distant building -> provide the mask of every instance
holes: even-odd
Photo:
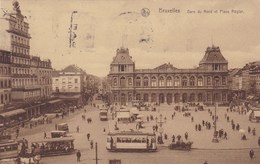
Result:
[[[251,62],[247,64],[242,68],[238,69],[233,69],[229,71],[229,76],[230,82],[229,80],[230,90],[233,96],[243,99],[248,98],[252,98],[256,95],[259,95],[260,93],[260,62]]]
[[[54,71],[52,77],[52,87],[53,93],[59,97],[59,98],[72,103],[77,104],[81,104],[82,102],[82,95],[84,91],[84,79],[86,79],[86,73],[80,68],[75,65],[70,65],[60,71]]]
[[[41,107],[41,103],[51,96],[51,82],[52,68],[50,60],[41,60],[40,57],[32,56],[30,54],[30,41],[31,37],[29,33],[29,24],[24,20],[26,20],[24,15],[22,15],[18,1],[13,1],[13,10],[9,12],[3,14],[3,19],[0,19],[1,23],[0,30],[0,34],[1,42],[0,49],[11,52],[9,59],[11,64],[8,70],[11,74],[11,78],[8,82],[8,87],[11,87],[11,95],[7,98],[9,102],[12,102],[11,106],[7,107],[3,110],[11,112],[2,115],[13,117],[11,116],[21,113],[26,113],[28,118],[42,114]],[[18,107],[17,111],[10,111]],[[1,81],[3,78],[1,76]]]
[[[164,64],[153,69],[136,69],[135,64],[132,59],[127,48],[123,48],[117,49],[116,55],[110,65],[110,71],[108,76],[110,80],[111,88],[113,95],[114,102],[117,102],[121,104],[126,104],[134,100],[141,100],[145,102],[160,103],[165,103],[194,102],[215,103],[213,102],[223,103],[227,103],[228,89],[228,63],[221,53],[219,47],[212,46],[207,48],[204,56],[200,62],[198,68],[188,69],[179,69],[168,63]]]
[[[1,50],[0,51],[0,111],[2,111],[3,110],[5,105],[10,104],[12,100],[11,99],[11,55],[9,51]]]

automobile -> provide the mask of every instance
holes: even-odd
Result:
[[[69,131],[69,127],[67,123],[59,123],[61,124],[57,124],[57,130],[62,131],[70,132]]]
[[[56,130],[57,131],[53,131],[49,132],[51,133],[51,138],[58,138],[63,137],[67,137],[67,132],[66,131]]]

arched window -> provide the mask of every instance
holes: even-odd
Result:
[[[132,78],[128,78],[128,86],[132,86]]]
[[[167,77],[166,84],[166,86],[172,86],[172,79],[169,75],[169,77]]]
[[[165,82],[163,77],[160,77],[159,80],[159,87],[161,87],[165,86]]]
[[[219,86],[220,84],[220,78],[217,76],[215,76],[214,79],[214,86]]]
[[[174,86],[180,86],[180,79],[177,75],[177,77],[175,77],[174,84]]]
[[[121,77],[120,80],[120,86],[122,87],[126,87],[126,81],[125,77]]]
[[[211,78],[209,75],[207,78],[207,85],[212,85]]]
[[[113,86],[117,86],[117,78],[114,78],[113,81]]]
[[[141,79],[138,75],[138,77],[136,77],[136,81],[135,84],[136,82],[136,87],[140,87],[141,85]]]
[[[227,81],[226,83],[226,77],[222,77],[222,85],[226,85]]]
[[[190,78],[190,86],[195,86],[195,78],[196,77],[192,76]]]
[[[147,76],[145,76],[143,80],[143,85],[144,87],[148,87],[149,85],[149,80]]]
[[[203,79],[200,75],[198,78],[198,86],[203,86]]]
[[[182,86],[187,86],[188,80],[186,76],[182,77]]]
[[[154,75],[151,79],[151,85],[152,87],[156,87],[157,85],[157,81],[155,76]]]

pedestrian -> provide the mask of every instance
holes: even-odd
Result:
[[[196,132],[198,129],[198,125],[196,123],[195,128]]]
[[[232,129],[235,130],[235,124],[232,124]]]
[[[250,159],[252,160],[254,156],[254,152],[252,148],[249,153]]]
[[[147,116],[147,122],[149,122],[149,116]]]
[[[191,118],[191,122],[195,121],[194,120],[193,115]]]
[[[240,126],[237,122],[236,130],[239,130],[240,128]]]
[[[174,117],[174,116],[172,113],[172,121]]]
[[[79,133],[79,126],[77,126],[76,131],[77,129],[77,133]]]
[[[106,134],[106,129],[104,127],[103,132],[103,134]]]
[[[248,133],[252,132],[251,131],[251,129],[248,125]]]
[[[227,116],[227,122],[229,122],[229,116]]]
[[[168,138],[168,136],[165,132],[164,137],[164,139],[167,140]]]
[[[89,142],[90,137],[90,133],[87,133],[87,138]]]
[[[202,125],[204,126],[205,125],[205,121],[203,119],[202,121]]]
[[[45,131],[44,132],[44,139],[47,138],[47,135]]]
[[[201,131],[201,125],[199,123],[198,128],[198,130]]]
[[[172,137],[172,141],[174,144],[175,140],[175,135],[173,135]]]
[[[93,149],[93,140],[91,140],[90,145],[91,149]]]
[[[77,158],[77,162],[80,162],[81,154],[80,150],[78,150],[76,154]]]
[[[227,132],[225,132],[224,135],[224,139],[228,140],[227,139]]]
[[[260,147],[260,136],[258,139],[258,144]]]
[[[203,164],[208,164],[206,160]]]
[[[186,131],[185,136],[186,141],[188,138],[188,133]]]
[[[255,128],[253,128],[252,133],[255,137],[256,134],[256,132]]]

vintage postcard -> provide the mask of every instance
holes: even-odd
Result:
[[[89,164],[220,164],[237,164],[260,163],[260,18],[260,0],[249,1],[239,0],[191,0],[187,1],[175,0],[10,0],[0,0],[0,163],[7,164],[17,163],[66,164],[80,163]]]

